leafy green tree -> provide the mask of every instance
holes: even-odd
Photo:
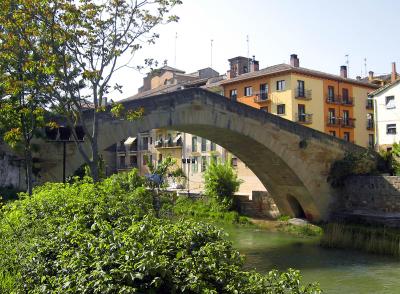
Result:
[[[117,91],[122,92],[122,86],[110,83],[115,72],[124,67],[130,66],[131,60],[137,51],[141,49],[144,43],[153,44],[159,35],[151,32],[156,26],[179,20],[176,16],[170,14],[170,9],[182,2],[178,0],[143,0],[139,1],[121,0],[108,0],[104,1],[84,0],[77,1],[61,0],[46,0],[48,4],[45,10],[41,11],[41,16],[47,24],[46,38],[52,50],[55,65],[58,69],[56,77],[58,84],[52,96],[52,107],[65,117],[76,139],[76,135],[72,127],[79,124],[83,127],[91,149],[88,153],[79,143],[77,146],[83,158],[90,168],[92,176],[95,181],[99,180],[98,159],[99,161],[98,138],[101,126],[99,119],[100,114],[106,110],[106,98],[111,91]],[[140,117],[143,113],[143,109],[124,111],[124,118],[131,120]],[[129,62],[123,63],[123,56],[130,57]]]
[[[89,178],[73,184],[54,183],[35,188],[33,197],[25,197],[5,206],[0,212],[0,293],[219,293],[268,293],[303,294],[320,293],[317,285],[301,285],[299,272],[292,270],[282,273],[272,271],[266,275],[242,271],[243,259],[240,255],[225,238],[222,231],[211,225],[188,220],[173,221],[155,217],[150,192],[145,188],[136,171],[126,174],[118,174],[98,183]]]
[[[232,209],[233,203],[233,199],[234,195],[239,189],[240,185],[242,182],[238,177],[236,173],[228,160],[223,163],[214,159],[213,159],[208,166],[204,174],[205,186],[205,193],[207,196],[215,198],[228,209]]]
[[[28,0],[1,0],[0,5],[0,132],[5,142],[15,149],[21,149],[25,160],[27,185],[27,190],[30,195],[33,187],[32,154],[34,147],[32,141],[44,125],[44,113],[47,102],[46,93],[47,87],[52,81],[52,69],[48,66],[46,57],[48,52],[41,39],[41,32],[44,25],[35,19],[35,11]]]

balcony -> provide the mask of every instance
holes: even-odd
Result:
[[[267,92],[255,92],[254,91],[253,96],[255,96],[254,101],[256,103],[262,103],[269,102],[271,101],[270,96],[271,95]]]
[[[311,124],[312,122],[312,114],[304,113],[296,113],[296,122],[302,124]]]
[[[328,117],[327,120],[327,126],[332,127],[339,127],[341,125],[340,122],[340,118],[332,117]]]
[[[371,99],[367,99],[366,104],[366,109],[371,110],[375,109],[374,108],[373,100]]]
[[[172,148],[181,148],[183,145],[181,135],[177,135],[173,140],[170,136],[170,138],[166,138],[164,139],[162,138],[155,142],[155,148],[159,149]]]
[[[351,118],[341,118],[341,127],[346,128],[354,128],[355,126],[355,119]]]
[[[307,90],[300,88],[296,88],[295,93],[295,98],[301,100],[311,100],[312,98],[312,90]]]
[[[353,106],[353,104],[354,98],[352,97],[348,97],[349,96],[345,97],[338,97],[340,100],[342,105],[347,106]]]
[[[335,96],[333,97],[327,97],[326,99],[326,103],[331,104],[335,104],[339,105],[340,104],[346,106],[353,106],[354,104],[354,98],[352,97],[345,97],[339,96]]]
[[[374,130],[374,121],[370,119],[368,119],[367,122],[367,127],[366,125],[367,130]]]
[[[122,171],[129,170],[136,168],[138,168],[137,164],[119,164],[117,168],[118,171]]]

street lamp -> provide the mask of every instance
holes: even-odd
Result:
[[[57,128],[46,127],[45,130],[46,135],[47,139],[47,142],[58,143],[62,143],[63,145],[63,183],[67,182],[66,181],[66,144],[69,143],[76,143],[74,142],[80,143],[84,142],[84,135],[85,137],[84,131],[82,126],[76,126],[75,128],[76,140],[71,140],[71,129],[67,126],[61,126]]]
[[[189,198],[190,196],[190,163],[194,164],[196,163],[196,159],[194,158],[182,158],[182,163],[183,165],[187,164],[187,194]]]

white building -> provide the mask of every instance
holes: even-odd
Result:
[[[400,143],[400,80],[397,80],[389,84],[388,84],[369,94],[369,98],[374,100],[375,130],[376,137],[375,144],[376,149],[390,150],[394,142],[395,143]]]

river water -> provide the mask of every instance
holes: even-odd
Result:
[[[284,270],[291,268],[300,269],[304,282],[318,281],[325,293],[338,293],[342,294],[363,293],[374,293],[378,294],[395,293],[400,293],[400,262],[397,258],[363,253],[351,250],[327,249],[320,247],[316,238],[304,238],[282,233],[270,232],[254,228],[242,227],[232,227],[228,226],[223,228],[229,234],[229,238],[240,252],[246,256],[245,266],[246,270],[254,269],[262,273],[266,272],[272,269]]]

